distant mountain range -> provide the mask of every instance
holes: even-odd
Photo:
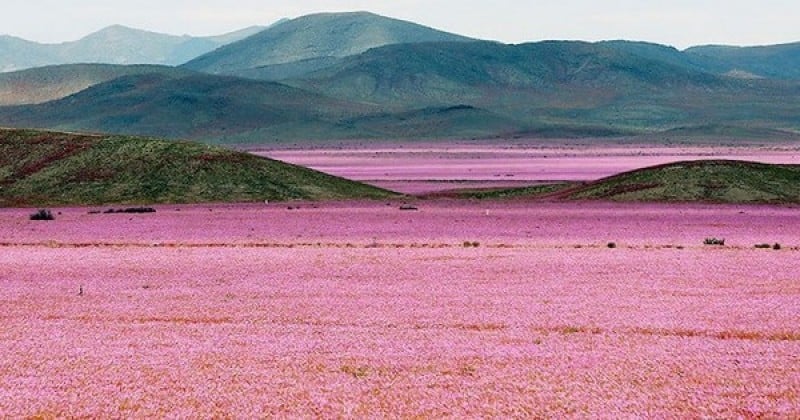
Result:
[[[256,26],[223,35],[206,37],[176,36],[140,30],[118,25],[114,25],[103,29],[76,41],[53,44],[42,44],[6,35],[0,37],[0,72],[6,72],[53,65],[81,63],[178,65],[226,44],[248,37],[263,30],[264,27]]]
[[[355,138],[468,138],[528,136],[565,137],[640,135],[671,137],[796,137],[800,128],[800,44],[743,48],[708,46],[681,51],[667,46],[633,41],[582,42],[550,41],[513,45],[476,40],[369,13],[315,14],[281,22],[236,40],[244,32],[215,40],[220,46],[177,67],[85,64],[53,66],[0,75],[0,115],[0,125],[97,131],[194,139],[217,143],[258,143]],[[0,47],[0,63],[7,56]],[[90,48],[97,55],[102,47]]]

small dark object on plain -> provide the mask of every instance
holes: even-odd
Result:
[[[154,213],[157,211],[153,208],[147,207],[135,207],[131,208],[126,208],[120,212],[127,213],[143,214],[148,213]]]
[[[775,243],[772,247],[773,250],[781,250],[781,245],[779,243]]]
[[[719,239],[715,238],[711,237],[713,238],[706,238],[704,241],[704,245],[724,246],[725,244],[725,239]]]
[[[154,213],[157,211],[153,208],[147,207],[131,207],[133,208],[119,209],[114,209],[112,208],[104,211],[103,214],[116,214],[120,213],[133,214],[137,214]]]
[[[84,290],[82,285],[80,285],[79,288],[79,296],[83,296],[84,294]]]
[[[406,204],[400,206],[400,210],[403,211],[417,211],[419,210],[418,207],[412,205]]]
[[[36,212],[30,215],[29,218],[30,220],[41,221],[48,221],[55,220],[55,218],[52,214],[50,210],[46,209],[41,209]]]
[[[756,244],[754,247],[758,249],[768,249],[772,247],[771,245],[766,243],[761,243],[763,244]]]
[[[613,249],[617,247],[617,244],[614,242],[609,242],[607,245],[608,248]]]

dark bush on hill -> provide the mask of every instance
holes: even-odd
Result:
[[[41,209],[36,212],[30,215],[29,218],[30,220],[41,221],[46,221],[55,220],[55,218],[49,209]]]

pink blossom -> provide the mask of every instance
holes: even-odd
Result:
[[[151,215],[89,215],[86,209],[63,209],[53,222],[29,222],[27,210],[0,210],[0,355],[0,412],[5,417],[651,417],[800,417],[800,267],[797,263],[800,214],[797,209],[753,206],[574,204],[517,202],[498,204],[422,201],[418,212],[400,212],[395,203],[347,203],[268,205],[163,206]],[[726,237],[726,247],[702,246],[706,236]],[[753,243],[781,242],[781,251],[754,249]]]

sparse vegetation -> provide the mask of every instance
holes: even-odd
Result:
[[[713,237],[709,237],[704,240],[704,245],[719,246],[725,246],[725,239],[720,239]]]
[[[753,246],[757,249],[766,249],[781,250],[782,248],[781,244],[776,242],[776,243],[772,244],[772,245],[768,243],[761,243]]]

